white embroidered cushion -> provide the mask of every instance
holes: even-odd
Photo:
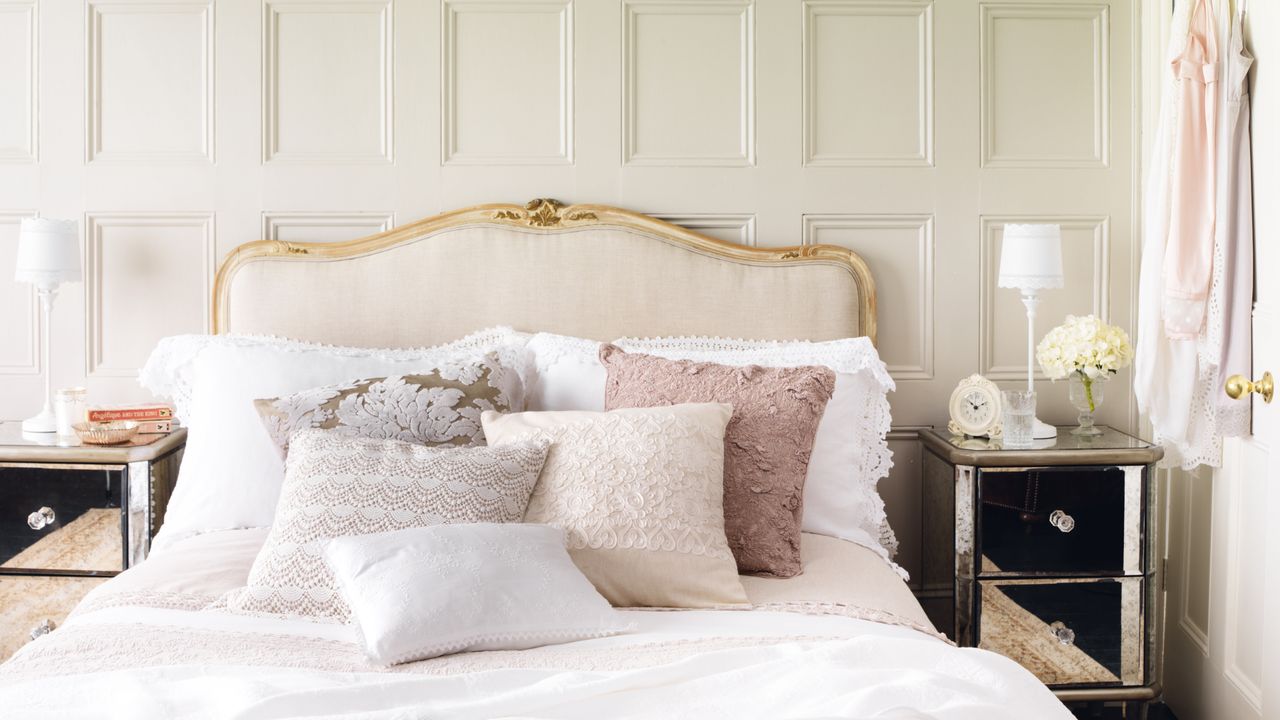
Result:
[[[263,427],[254,406],[255,399],[279,397],[335,383],[427,371],[476,359],[494,351],[503,366],[517,370],[523,365],[526,337],[506,327],[481,331],[452,343],[424,349],[376,349],[335,347],[257,336],[178,336],[160,341],[140,375],[140,382],[160,397],[172,397],[190,433],[177,485],[155,544],[156,550],[183,537],[212,530],[270,526],[284,473],[280,451]],[[512,410],[523,409],[523,387],[517,372],[510,372],[495,381],[510,400]]]
[[[481,422],[492,447],[541,439],[552,443],[525,516],[525,522],[550,524],[565,530],[570,554],[591,582],[614,606],[706,607],[747,602],[725,535],[723,507],[724,431],[733,410],[727,404],[704,403],[606,412],[530,412],[505,415],[485,411]]]
[[[361,535],[444,523],[517,522],[522,518],[547,452],[547,440],[535,439],[494,447],[428,447],[403,441],[341,436],[331,431],[305,428],[293,436],[278,510],[272,528],[250,571],[247,586],[227,594],[217,604],[233,611],[305,616],[336,621],[346,620],[348,609],[336,591],[335,579],[320,556],[325,545],[332,538]]]
[[[640,352],[670,359],[709,362],[735,366],[794,367],[813,365],[828,367],[837,373],[835,389],[817,429],[804,488],[802,530],[846,539],[871,548],[889,560],[896,552],[898,546],[876,486],[893,464],[887,440],[891,417],[887,394],[895,386],[873,344],[864,337],[823,342],[739,340],[701,337],[675,337],[655,339],[623,338],[612,343],[629,352]],[[540,332],[528,340],[525,373],[528,410],[603,410],[607,373],[598,358],[601,342]]]
[[[336,539],[328,543],[323,554],[351,611],[369,658],[380,665],[393,665],[461,651],[517,650],[615,634],[627,627],[619,615],[573,564],[565,548],[563,531],[546,525],[478,523],[436,526]]]

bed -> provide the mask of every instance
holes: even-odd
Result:
[[[630,629],[620,634],[523,650],[465,652],[387,667],[368,662],[352,625],[218,611],[216,599],[244,584],[269,531],[261,526],[161,538],[149,559],[92,591],[60,629],[27,645],[0,668],[0,708],[20,717],[564,717],[719,717],[1070,718],[1064,708],[1032,675],[1000,655],[956,647],[934,629],[883,549],[807,532],[801,542],[802,574],[787,579],[742,575],[747,604],[701,609],[621,608]],[[217,274],[212,322],[217,333],[281,336],[330,345],[391,348],[429,346],[498,324],[607,341],[622,336],[699,336],[822,341],[875,336],[875,291],[870,270],[855,253],[835,246],[749,248],[725,243],[646,216],[616,208],[536,200],[525,205],[491,204],[448,213],[370,237],[335,244],[251,243],[234,251]]]

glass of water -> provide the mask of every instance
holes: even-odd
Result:
[[[1007,391],[1002,392],[1003,400],[1003,435],[1002,446],[1007,449],[1028,449],[1032,447],[1034,421],[1036,412],[1036,393],[1032,391]]]

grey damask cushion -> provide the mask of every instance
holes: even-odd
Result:
[[[416,374],[365,379],[315,388],[281,397],[255,400],[255,406],[273,441],[286,452],[291,434],[305,428],[333,429],[338,436],[401,440],[429,445],[475,445],[485,443],[479,415],[486,410],[507,412],[523,410],[523,386],[517,372],[501,363],[494,352],[481,357],[442,363],[439,367]]]
[[[504,523],[521,521],[545,459],[549,442],[539,439],[496,447],[428,447],[403,441],[341,436],[333,430],[303,429],[292,437],[281,496],[272,528],[249,573],[247,586],[227,593],[216,605],[233,611],[310,617],[336,621],[345,620],[350,613],[321,554],[330,539],[450,523]]]

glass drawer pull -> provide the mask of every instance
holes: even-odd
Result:
[[[35,640],[51,632],[57,626],[51,619],[45,619],[32,628],[29,634],[31,640]]]
[[[1049,523],[1063,533],[1071,533],[1075,526],[1074,518],[1061,510],[1054,510],[1049,517]]]
[[[49,525],[55,522],[55,514],[52,508],[45,506],[30,514],[27,519],[27,523],[30,528],[34,530],[40,530]]]
[[[1069,628],[1061,621],[1055,621],[1048,627],[1060,644],[1068,646],[1074,645],[1076,637],[1074,631]]]

